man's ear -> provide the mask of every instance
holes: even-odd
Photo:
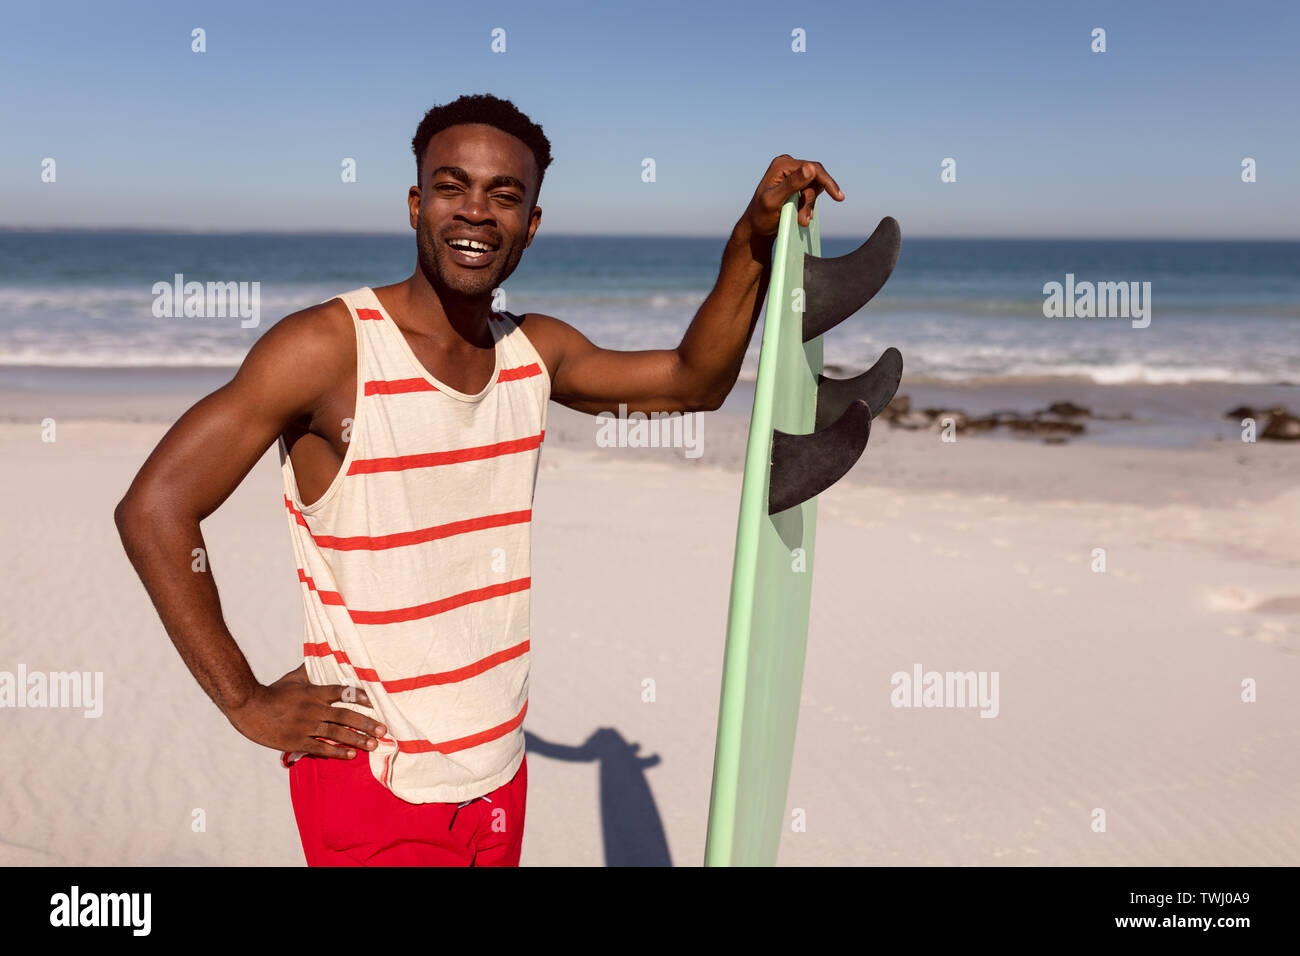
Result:
[[[535,205],[530,212],[530,222],[525,247],[530,246],[540,225],[542,210],[540,206]]]
[[[410,224],[413,229],[416,229],[418,225],[419,205],[421,196],[419,186],[412,185],[408,193],[408,205]]]

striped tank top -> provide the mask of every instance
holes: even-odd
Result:
[[[372,706],[342,704],[384,723],[387,734],[368,755],[371,774],[395,795],[409,803],[462,802],[485,794],[512,779],[524,758],[523,727],[529,687],[530,539],[532,504],[551,385],[547,367],[511,314],[494,312],[488,322],[495,340],[496,368],[483,390],[474,396],[454,390],[429,374],[371,288],[365,287],[342,295],[354,322],[357,351],[357,393],[347,452],[340,470],[319,501],[303,504],[283,436],[279,442],[284,498],[305,613],[304,658],[310,682],[364,687]]]

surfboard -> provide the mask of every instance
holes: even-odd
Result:
[[[807,228],[798,225],[798,193],[783,205],[775,242],[741,495],[731,587],[704,865],[774,865],[783,825],[799,709],[810,611],[818,495],[850,470],[866,449],[872,418],[890,402],[902,376],[902,358],[896,349],[887,348],[873,367],[855,378],[836,380],[823,376],[823,334],[870,301],[892,273],[900,248],[900,228],[892,217],[883,218],[869,239],[848,255],[823,260],[817,208]]]

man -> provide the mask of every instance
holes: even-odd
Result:
[[[688,412],[717,409],[735,382],[760,309],[782,203],[798,191],[802,225],[823,189],[840,201],[844,195],[820,164],[775,158],[726,244],[717,283],[675,349],[636,351],[602,350],[559,318],[492,312],[493,292],[511,275],[540,226],[539,192],[551,155],[546,135],[508,101],[478,94],[429,110],[413,138],[418,177],[407,198],[419,263],[409,280],[376,289],[365,287],[287,316],[254,344],[233,380],[197,403],[176,422],[144,464],[114,513],[124,545],[186,666],[238,731],[258,743],[281,751],[308,865],[518,865],[527,788],[523,730],[528,688],[529,538],[533,489],[549,400],[592,414],[625,404],[630,412]],[[193,550],[205,547],[199,524],[229,496],[273,442],[279,442],[286,509],[306,618],[303,665],[267,687],[258,682],[224,622],[213,577],[190,569]]]

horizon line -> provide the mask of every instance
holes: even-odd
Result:
[[[307,236],[326,238],[399,238],[411,235],[413,230],[394,232],[384,231],[315,229],[299,230],[263,229],[183,229],[148,226],[37,226],[0,224],[0,233],[124,233],[172,236]],[[961,234],[919,234],[907,237],[913,240],[1099,241],[1116,242],[1300,242],[1300,235],[1283,237],[1276,236],[1230,237],[1152,235],[1142,236],[1087,235]],[[585,233],[549,232],[545,235],[557,238],[695,239],[726,242],[727,235],[663,233]],[[820,239],[863,241],[858,234],[847,235],[822,233]]]

